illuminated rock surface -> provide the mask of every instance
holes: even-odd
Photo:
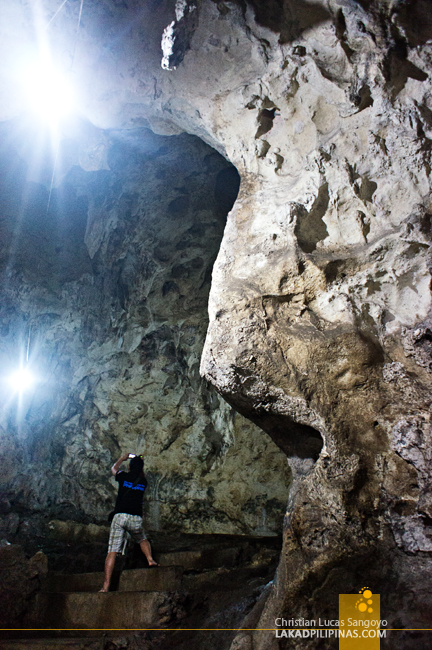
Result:
[[[83,113],[98,128],[134,128],[146,126],[166,135],[186,131],[203,139],[234,164],[241,175],[240,194],[229,216],[213,273],[209,305],[210,322],[201,363],[201,373],[235,409],[264,429],[288,456],[294,476],[284,528],[284,547],[276,579],[257,627],[273,627],[275,616],[337,617],[337,593],[356,592],[367,584],[381,596],[381,611],[392,627],[431,628],[432,601],[430,553],[432,549],[430,394],[431,383],[430,256],[431,89],[432,17],[427,0],[392,2],[333,0],[326,2],[178,2],[166,2],[117,6],[102,2],[86,4],[74,64],[74,74],[83,81]],[[56,20],[53,41],[72,52],[78,6],[69,6]],[[241,634],[232,648],[271,648],[278,642],[265,633]],[[398,648],[428,647],[427,640],[398,636]],[[16,114],[18,107],[9,102],[4,109],[5,118]],[[100,166],[105,144],[96,137]],[[23,18],[11,40],[27,28]],[[88,161],[90,140],[80,154]],[[97,221],[87,251],[96,239]]]

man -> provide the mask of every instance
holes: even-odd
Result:
[[[143,461],[141,457],[130,454],[125,454],[112,466],[111,471],[119,485],[118,493],[113,518],[111,525],[108,551],[105,563],[105,572],[104,583],[100,593],[108,592],[115,563],[116,556],[122,549],[126,534],[130,534],[135,542],[139,543],[142,551],[147,559],[149,566],[159,566],[152,557],[151,548],[143,529],[142,510],[143,497],[146,486],[146,481],[143,471]],[[129,472],[120,471],[120,465],[130,457]]]

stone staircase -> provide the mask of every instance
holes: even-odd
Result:
[[[181,568],[173,566],[161,566],[150,569],[137,569],[114,573],[111,583],[111,592],[145,592],[174,591],[179,589],[181,584]],[[96,573],[70,574],[48,574],[43,584],[42,589],[46,594],[79,592],[84,593],[90,592],[97,593],[103,583],[104,575],[101,571]]]
[[[85,647],[76,645],[78,636],[88,638],[105,633],[127,633],[187,628],[192,628],[196,631],[211,627],[226,628],[239,625],[243,616],[242,610],[253,606],[265,584],[272,579],[279,551],[273,540],[245,539],[221,539],[191,550],[177,549],[154,555],[160,567],[130,569],[114,573],[110,593],[97,593],[103,582],[103,572],[75,574],[48,573],[42,584],[41,590],[34,599],[24,622],[25,634],[14,633],[2,647],[8,650],[50,647],[49,641],[55,634],[58,647]],[[170,647],[189,647],[185,634],[176,646],[171,632]],[[73,643],[70,635],[76,637]]]
[[[76,574],[50,573],[43,582],[41,593],[37,595],[27,618],[27,623],[35,627],[61,629],[138,629],[159,628],[181,618],[185,612],[182,603],[185,599],[185,590],[191,591],[191,580],[186,577],[185,572],[204,572],[217,566],[233,567],[239,554],[239,548],[230,548],[187,551],[176,551],[156,555],[160,567],[127,570],[114,573],[110,592],[105,594],[97,593],[103,582],[103,572]]]
[[[70,629],[139,629],[160,627],[173,617],[173,609],[180,601],[180,573],[177,567],[163,567],[150,569],[139,569],[122,572],[117,581],[116,590],[105,594],[97,593],[103,582],[103,573],[68,575],[57,574],[49,576],[41,592],[37,595],[27,620],[34,627]]]

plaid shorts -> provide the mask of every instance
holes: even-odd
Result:
[[[143,521],[141,516],[124,513],[118,513],[114,515],[111,525],[108,552],[121,552],[125,541],[126,535],[129,534],[136,543],[139,543],[147,538],[143,529]]]

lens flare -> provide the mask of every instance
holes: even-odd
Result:
[[[55,124],[72,113],[76,110],[76,104],[73,89],[70,82],[67,77],[48,60],[44,61],[39,61],[28,66],[24,71],[22,75],[22,84],[28,109],[49,124]]]
[[[35,383],[35,378],[33,374],[28,368],[23,367],[15,371],[9,378],[9,383],[14,392],[23,392],[30,389]]]

